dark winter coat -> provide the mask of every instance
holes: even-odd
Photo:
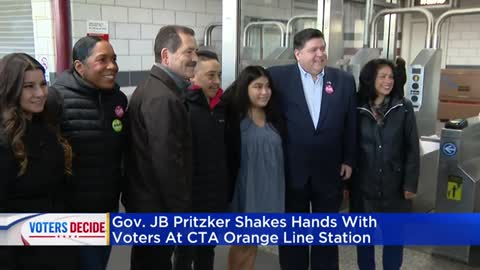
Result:
[[[196,212],[223,212],[227,210],[228,196],[228,181],[226,155],[224,128],[225,123],[223,103],[219,103],[211,110],[206,98],[201,89],[191,90],[186,91],[186,98],[189,110],[192,131],[193,153],[192,203],[192,210]]]
[[[70,143],[73,151],[73,175],[68,178],[69,191],[68,195],[69,211],[76,212],[108,212],[117,211],[122,182],[122,162],[123,154],[126,149],[126,127],[124,117],[127,106],[127,99],[117,86],[110,90],[97,89],[85,81],[75,71],[69,70],[61,74],[51,88],[49,95],[56,95],[61,105],[62,120],[61,127],[63,133]]]
[[[358,108],[358,140],[357,163],[351,182],[351,212],[403,212],[411,210],[411,201],[404,200],[404,190],[416,193],[419,175],[419,141],[412,103],[406,99],[391,98],[389,107],[383,120],[383,126],[378,124],[368,104],[361,104]]]
[[[62,195],[65,188],[64,159],[63,148],[57,141],[54,133],[48,129],[46,124],[40,119],[34,117],[32,121],[27,124],[26,133],[24,137],[25,148],[27,152],[28,164],[27,170],[24,175],[17,177],[20,169],[18,162],[14,156],[10,146],[7,142],[3,129],[0,129],[0,173],[1,177],[0,184],[0,212],[13,213],[58,212],[65,211],[65,206]]]
[[[183,212],[191,210],[192,147],[192,137],[189,116],[183,93],[185,89],[179,89],[170,75],[159,67],[153,66],[147,78],[139,84],[131,98],[128,111],[129,135],[130,142],[126,165],[128,180],[125,201],[128,212]]]
[[[18,161],[14,156],[3,129],[0,129],[0,213],[42,213],[65,212],[65,205],[63,195],[65,187],[64,160],[64,154],[62,146],[58,143],[54,132],[48,128],[44,121],[34,116],[32,121],[27,123],[26,132],[24,136],[24,140],[28,161],[27,169],[24,175],[17,176],[20,170]],[[0,269],[73,269],[79,264],[75,262],[75,254],[60,247],[0,247]]]

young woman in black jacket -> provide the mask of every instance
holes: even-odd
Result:
[[[42,213],[65,212],[65,205],[63,195],[65,184],[65,175],[71,173],[72,153],[69,143],[61,136],[58,126],[46,112],[47,84],[43,67],[31,56],[21,53],[15,53],[4,56],[0,61],[0,209],[0,213]],[[74,269],[77,263],[62,247],[0,247],[0,264],[2,269]],[[28,239],[24,239],[23,244],[28,245]]]
[[[405,73],[404,66],[395,67],[393,63],[385,59],[376,59],[367,63],[363,68],[360,74],[360,83],[358,95],[358,133],[357,165],[354,171],[351,185],[350,208],[351,212],[371,213],[376,212],[409,212],[411,208],[411,199],[416,195],[419,173],[419,141],[413,107],[411,102],[403,96],[403,88],[405,81]],[[383,250],[383,268],[390,270],[399,270],[402,264],[403,246],[385,246]],[[374,246],[359,246],[357,250],[358,256],[358,264],[360,269],[375,269]]]

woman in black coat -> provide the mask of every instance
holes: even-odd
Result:
[[[409,212],[411,208],[411,199],[416,195],[419,173],[419,143],[415,117],[412,103],[403,97],[404,73],[404,66],[395,67],[393,63],[385,59],[376,59],[369,62],[363,67],[359,79],[360,83],[358,95],[358,137],[357,164],[353,177],[351,187],[351,212],[371,213],[378,212]],[[400,269],[403,256],[403,246],[385,246],[383,250],[383,263],[384,269]],[[375,269],[374,246],[359,246],[357,249],[359,269]]]
[[[65,183],[65,174],[71,173],[71,163],[72,153],[69,144],[60,134],[58,126],[53,122],[54,117],[48,117],[45,108],[48,90],[43,67],[31,56],[21,53],[15,53],[6,56],[0,60],[0,207],[0,213],[40,213],[63,212],[65,204],[62,194]],[[74,269],[76,262],[60,247],[0,247],[0,264],[2,269]]]

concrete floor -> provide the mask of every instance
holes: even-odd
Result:
[[[406,248],[404,254],[404,263],[402,269],[407,270],[469,270],[480,269],[480,267],[471,267],[459,262],[454,261],[444,258],[430,255],[430,248],[426,247],[414,247],[410,248]],[[107,270],[129,270],[130,247],[125,247],[114,247]],[[355,247],[351,246],[340,246],[340,270],[351,270],[358,269],[356,262],[356,256]],[[259,251],[256,263],[255,269],[262,270],[273,270],[280,269],[277,256],[271,252]],[[228,247],[221,246],[216,248],[216,253],[215,270],[222,270],[226,269],[227,261]],[[381,251],[378,246],[376,255],[377,265],[381,266]],[[382,270],[382,267],[377,268]]]

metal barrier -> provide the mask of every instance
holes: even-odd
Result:
[[[446,123],[446,127],[442,129],[441,135],[438,174],[438,178],[435,209],[436,213],[480,213],[480,118],[477,116],[460,121],[454,120]],[[441,246],[434,249],[433,254],[444,256],[472,265],[480,265],[480,247],[476,246]]]

